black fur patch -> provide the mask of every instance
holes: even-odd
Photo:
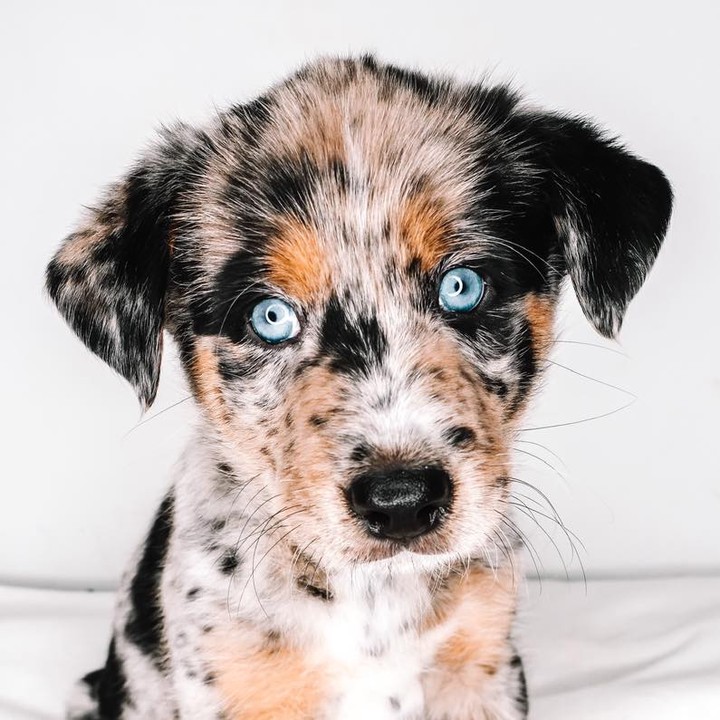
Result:
[[[186,127],[166,132],[162,142],[157,146],[155,160],[139,162],[123,182],[113,187],[105,202],[93,212],[92,218],[84,230],[68,237],[63,248],[47,267],[46,288],[66,320],[87,346],[130,382],[145,405],[149,406],[154,399],[159,379],[162,331],[170,261],[170,225],[173,206],[188,188],[188,176],[199,173],[207,148],[208,138],[197,132],[189,133]],[[79,249],[74,254],[66,250],[75,247]]]
[[[226,575],[231,575],[237,568],[239,564],[239,561],[237,553],[234,548],[230,548],[220,557],[219,565],[221,572]]]
[[[126,676],[122,662],[117,654],[115,641],[114,637],[110,644],[105,668],[92,672],[85,676],[83,680],[89,687],[89,691],[92,698],[97,703],[100,717],[104,720],[119,720],[123,714],[123,709],[131,704],[128,696]]]
[[[626,307],[639,288],[659,251],[669,221],[673,198],[670,184],[660,170],[630,154],[616,141],[607,137],[588,121],[552,113],[536,113],[521,117],[527,124],[527,134],[535,148],[535,160],[545,174],[543,192],[556,223],[560,242],[579,301],[587,317],[602,334],[613,337],[619,330]]]
[[[319,167],[306,155],[302,154],[297,158],[282,157],[273,159],[265,166],[262,179],[263,183],[263,196],[273,210],[280,215],[290,214],[303,219],[309,218],[308,209],[312,201],[312,192],[316,184],[319,173]]]
[[[163,501],[145,543],[144,550],[130,588],[131,607],[125,631],[127,639],[137,646],[142,652],[151,657],[158,667],[162,667],[166,644],[162,606],[160,598],[160,585],[173,526],[174,499],[172,494],[168,494]]]
[[[387,339],[375,316],[371,315],[362,315],[351,321],[336,296],[332,297],[327,305],[320,335],[320,345],[321,353],[330,358],[330,367],[339,372],[353,374],[366,374],[374,367],[382,363],[387,350]]]
[[[311,596],[325,601],[329,601],[333,600],[333,594],[328,589],[319,587],[312,584],[304,578],[300,578],[297,582],[299,588],[300,588]]]
[[[517,683],[518,687],[515,701],[517,708],[523,712],[525,717],[529,711],[529,703],[526,679],[523,664],[519,655],[515,654],[511,660],[510,665],[512,669],[516,672]]]
[[[365,443],[360,443],[355,446],[351,452],[350,457],[351,461],[356,462],[361,462],[369,457],[371,453],[371,448]]]
[[[475,432],[470,428],[463,426],[458,426],[449,429],[445,435],[450,444],[457,447],[466,447],[472,444],[476,438]]]

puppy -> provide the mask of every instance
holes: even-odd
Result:
[[[431,78],[366,58],[316,61],[251,103],[230,107],[204,128],[170,127],[64,243],[46,270],[48,292],[71,327],[90,348],[130,382],[146,408],[156,395],[164,330],[174,339],[202,418],[149,533],[121,586],[106,666],[82,679],[70,705],[69,718],[233,720],[516,720],[527,717],[526,681],[511,637],[518,579],[509,506],[512,442],[553,340],[553,318],[563,278],[569,275],[584,313],[602,335],[615,337],[627,308],[659,251],[671,211],[671,188],[660,170],[632,155],[585,120],[527,108],[510,89]]]

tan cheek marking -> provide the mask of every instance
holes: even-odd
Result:
[[[404,207],[400,220],[400,233],[412,258],[418,258],[423,271],[430,272],[448,251],[448,239],[450,228],[450,223],[441,203],[426,193],[421,192],[411,197]]]
[[[229,422],[229,414],[222,395],[220,375],[219,375],[217,358],[212,347],[199,341],[195,350],[195,354],[189,373],[191,385],[197,399],[215,421],[221,423]]]
[[[312,504],[317,503],[318,485],[332,477],[332,458],[334,446],[334,436],[332,432],[332,414],[342,405],[342,395],[338,377],[324,368],[318,367],[307,371],[306,376],[289,395],[294,421],[288,432],[294,444],[294,450],[284,458],[285,470],[284,481],[295,502]],[[328,422],[324,426],[318,426],[311,421],[312,416]]]
[[[303,302],[307,302],[322,295],[330,285],[330,271],[320,245],[316,231],[296,219],[287,217],[279,221],[279,231],[271,241],[267,259],[270,281],[284,290],[291,296]]]
[[[214,664],[215,685],[224,701],[225,717],[231,720],[309,720],[318,716],[326,698],[328,682],[327,674],[322,668],[312,665],[300,651],[285,647],[265,647],[240,653],[232,647],[215,656],[219,659]]]
[[[546,355],[550,347],[553,337],[554,304],[550,299],[534,294],[530,294],[525,301],[525,310],[533,338],[534,351],[538,358]]]
[[[446,692],[448,683],[457,687],[475,687],[484,679],[493,675],[509,660],[510,650],[508,640],[515,611],[517,579],[512,570],[498,570],[496,578],[491,569],[477,567],[467,575],[448,588],[435,611],[438,621],[451,623],[458,628],[440,648],[436,654],[436,667],[432,675],[437,677],[437,686],[431,682],[431,690],[440,692],[440,685],[444,686],[442,692]]]
[[[443,371],[443,378],[430,377],[427,381],[428,387],[439,396],[448,398],[448,402],[457,402],[457,418],[469,418],[456,423],[469,425],[476,431],[478,440],[483,449],[490,455],[494,465],[504,462],[505,454],[505,439],[502,426],[503,410],[502,403],[496,395],[488,392],[481,384],[480,380],[470,381],[472,373],[467,370],[463,372],[459,350],[447,341],[439,340],[428,344],[431,350],[421,352],[415,367],[421,375],[429,368],[438,367]],[[477,407],[477,411],[468,415],[468,408]]]

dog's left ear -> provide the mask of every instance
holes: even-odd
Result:
[[[584,313],[599,332],[608,337],[617,336],[628,305],[641,286],[658,253],[668,225],[672,206],[672,191],[668,180],[658,168],[630,154],[617,141],[606,138],[595,126],[584,120],[552,114],[539,113],[529,116],[532,138],[545,179],[544,188],[553,216],[566,266]]]
[[[171,222],[184,177],[183,166],[190,152],[187,142],[191,131],[179,126],[165,132],[163,140],[142,158],[124,178],[109,188],[102,203],[92,210],[80,229],[68,237],[49,264],[46,274],[46,286],[50,296],[70,326],[89,348],[131,383],[145,409],[153,403],[158,387],[171,248]]]

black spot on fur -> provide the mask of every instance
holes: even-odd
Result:
[[[316,414],[310,415],[309,422],[310,424],[316,427],[322,427],[328,422],[327,418]]]
[[[239,130],[241,139],[249,145],[256,146],[261,138],[272,117],[271,112],[275,104],[267,95],[241,105],[236,105],[229,109],[227,117],[222,118],[223,122],[222,127],[226,136],[233,140],[235,139]]]
[[[395,86],[409,90],[430,106],[435,105],[442,96],[443,89],[443,85],[439,82],[418,71],[410,70],[391,65],[385,65],[382,69],[382,75],[388,81],[391,87]]]
[[[234,548],[228,548],[219,561],[219,566],[222,573],[226,575],[231,575],[237,568],[239,564],[237,553]]]
[[[356,462],[361,462],[370,456],[371,449],[366,443],[360,443],[355,446],[351,452],[350,457],[351,461]]]
[[[520,329],[515,338],[513,345],[513,352],[515,363],[519,376],[519,381],[517,391],[511,403],[511,411],[516,410],[525,398],[528,391],[531,386],[533,378],[537,371],[537,366],[533,344],[533,338],[531,329],[528,322],[524,321]]]
[[[304,578],[299,578],[297,583],[300,588],[311,596],[326,601],[331,601],[333,597],[332,593],[327,588],[323,588],[314,585]]]
[[[213,533],[217,533],[221,531],[226,527],[227,521],[222,518],[218,518],[211,521],[210,528]]]
[[[389,699],[389,703],[392,710],[395,711],[399,711],[401,707],[401,703],[399,699],[397,697],[391,696]]]
[[[188,600],[192,600],[199,596],[201,594],[201,590],[199,587],[195,587],[186,592],[186,597]]]
[[[476,434],[472,429],[465,426],[457,426],[448,430],[445,435],[449,443],[457,447],[466,447],[472,444],[476,438]]]
[[[508,384],[498,377],[482,374],[480,379],[481,379],[484,386],[488,391],[496,395],[501,399],[505,399],[507,397],[509,390]]]
[[[517,707],[523,714],[524,718],[529,711],[529,704],[526,680],[522,660],[516,653],[513,657],[510,663],[511,668],[515,671],[517,682],[517,694],[515,701]]]
[[[333,185],[342,192],[345,192],[349,188],[351,180],[347,167],[340,159],[333,159],[329,164],[327,171]]]
[[[372,368],[382,363],[387,350],[387,340],[374,315],[361,315],[351,320],[336,297],[332,297],[328,303],[323,320],[320,338],[321,352],[330,358],[330,367],[338,372],[347,373],[367,374]]]
[[[272,158],[264,168],[263,179],[264,183],[263,196],[271,208],[277,213],[283,215],[290,214],[303,219],[308,218],[309,207],[312,201],[312,192],[317,182],[319,174],[319,168],[306,154],[302,153],[297,157],[288,157]]]
[[[172,494],[168,494],[163,501],[145,543],[143,553],[130,587],[130,598],[131,606],[125,632],[127,639],[138,647],[142,652],[151,657],[157,666],[161,667],[165,652],[165,633],[162,606],[160,598],[160,584],[173,525],[174,498]]]
[[[89,686],[90,697],[97,703],[99,713],[102,720],[119,720],[123,713],[123,709],[131,705],[128,695],[126,676],[122,662],[117,654],[115,639],[113,638],[110,643],[105,668],[87,674],[82,680]]]

